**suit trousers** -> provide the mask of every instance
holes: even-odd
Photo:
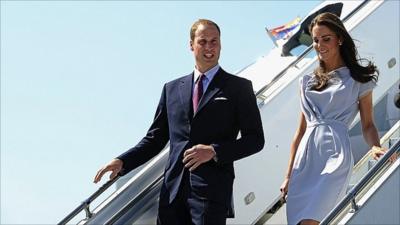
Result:
[[[186,168],[183,176],[179,190],[175,199],[169,204],[162,204],[161,202],[165,200],[165,196],[160,196],[160,202],[157,221],[157,225],[226,225],[227,207],[223,204],[200,196],[193,191],[190,187],[190,176],[189,172]]]

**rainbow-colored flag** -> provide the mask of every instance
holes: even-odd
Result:
[[[271,29],[267,30],[271,37],[274,41],[275,42],[282,39],[285,40],[289,38],[292,34],[292,32],[300,23],[301,19],[300,17],[296,17],[295,19],[288,23],[284,25]]]

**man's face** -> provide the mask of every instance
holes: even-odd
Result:
[[[195,33],[194,40],[190,40],[190,47],[194,54],[195,59],[196,67],[199,71],[203,73],[215,66],[218,62],[219,57],[221,48],[220,39],[220,35],[217,28],[214,25],[200,24],[197,29]]]

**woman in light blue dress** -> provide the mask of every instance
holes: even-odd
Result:
[[[292,142],[288,170],[280,190],[285,198],[287,194],[287,214],[288,224],[314,225],[319,223],[334,207],[344,197],[353,166],[353,160],[348,132],[348,128],[358,112],[360,112],[363,134],[366,141],[373,150],[374,157],[378,158],[386,151],[380,147],[378,132],[373,121],[372,89],[376,86],[378,74],[376,66],[371,62],[364,66],[360,65],[356,48],[352,39],[341,21],[335,14],[324,13],[317,16],[310,25],[309,29],[313,39],[313,46],[317,53],[319,61],[319,65],[312,74],[306,75],[300,79],[301,110],[300,123]]]

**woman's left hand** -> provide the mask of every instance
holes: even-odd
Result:
[[[370,149],[371,153],[374,159],[377,160],[383,155],[387,152],[387,149],[382,147],[374,146]],[[397,154],[394,154],[390,157],[390,161],[393,162],[397,160],[398,156]]]

